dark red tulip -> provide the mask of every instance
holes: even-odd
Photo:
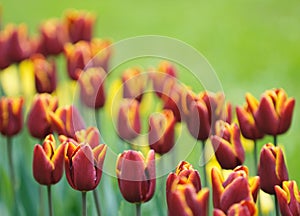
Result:
[[[120,190],[123,196],[128,202],[135,203],[143,203],[149,201],[152,197],[154,193],[155,189],[156,182],[155,159],[155,154],[153,150],[149,151],[147,156],[145,159],[142,153],[132,150],[128,150],[119,155],[117,161],[116,169],[119,187]]]
[[[57,97],[44,93],[46,94],[39,94],[34,97],[34,102],[33,100],[32,106],[28,114],[27,124],[29,132],[32,136],[36,138],[41,139],[45,138],[46,136],[47,135],[53,132],[51,126],[50,112],[55,112],[58,106],[58,101]]]
[[[56,65],[54,61],[55,60],[49,60],[51,61],[46,60],[44,56],[37,54],[31,58],[34,68],[35,83],[36,91],[39,93],[51,93],[55,91],[56,90],[57,82],[57,76]]]
[[[67,153],[65,157],[65,169],[66,175],[68,182],[73,189],[81,191],[87,191],[94,190],[100,182],[102,175],[102,170],[107,148],[106,144],[101,144],[93,149],[87,144],[80,144],[76,145],[72,142],[67,142],[68,146]]]
[[[105,100],[105,96],[104,81],[106,77],[106,75],[105,71],[101,68],[88,68],[86,71],[82,72],[80,77],[79,77],[78,81],[80,85],[80,98],[83,103],[89,108],[98,109],[104,106]]]
[[[56,142],[54,136],[51,134],[44,139],[42,146],[37,143],[34,148],[33,159],[33,175],[36,181],[40,184],[44,185],[48,185],[55,184],[60,181],[63,173],[64,158],[66,153],[66,144],[62,144],[56,147]]]
[[[70,40],[73,44],[81,40],[89,41],[91,40],[94,28],[94,24],[96,20],[96,19],[95,15],[89,12],[85,11],[74,10],[70,10],[66,12],[65,17],[65,25],[66,25]]]
[[[213,214],[213,216],[256,216],[258,212],[256,205],[253,201],[242,201],[239,203],[233,204],[226,213],[219,209],[214,209]]]
[[[285,181],[282,183],[282,187],[276,185],[275,188],[276,195],[280,209],[281,214],[284,216],[291,216],[300,215],[300,193],[296,182],[294,181]]]
[[[174,137],[175,135],[175,120],[173,112],[170,110],[164,110],[160,113],[155,113],[150,116],[149,121],[149,130],[148,139],[151,150],[152,149],[157,153],[161,154],[161,155],[166,153],[171,150],[175,143]]]
[[[260,159],[258,167],[258,173],[260,177],[261,185],[261,189],[267,193],[271,194],[275,194],[275,189],[273,188],[277,185],[282,186],[282,182],[288,180],[288,171],[285,162],[283,153],[281,148],[279,147],[275,147],[273,144],[269,143],[265,145],[264,145],[260,153]]]
[[[259,189],[260,182],[258,177],[254,177],[250,182],[248,179],[248,170],[245,166],[241,166],[234,169],[232,173],[231,172],[225,181],[221,175],[220,171],[215,168],[213,168],[211,173],[212,177],[213,201],[214,209],[219,209],[226,213],[232,205],[239,203],[242,201],[251,201],[255,202],[257,197],[257,193]]]
[[[0,131],[4,136],[8,136],[9,137],[18,134],[21,130],[23,126],[23,105],[24,101],[23,98],[16,98],[2,97],[0,100]]]
[[[73,106],[66,106],[58,108],[55,112],[51,112],[50,115],[52,129],[60,135],[64,135],[71,138],[75,138],[75,133],[85,128],[85,124],[79,112],[76,107],[72,105]]]
[[[273,136],[284,133],[288,130],[291,124],[293,112],[295,104],[295,98],[288,98],[286,92],[282,89],[274,89],[267,91],[263,94],[259,103],[256,111],[254,115],[255,119],[260,130],[266,134],[273,135]]]
[[[138,136],[141,130],[141,124],[139,106],[139,102],[134,99],[123,99],[120,105],[117,122],[117,130],[118,134],[122,139],[130,141]]]
[[[216,157],[219,163],[223,169],[233,169],[238,166],[243,164],[243,163],[245,159],[245,152],[241,142],[240,134],[240,130],[237,124],[236,123],[228,124],[228,123],[221,120],[220,120],[216,122],[216,135],[213,135],[211,138],[212,145],[214,149]]]
[[[91,147],[93,149],[99,145],[100,143],[100,135],[99,130],[95,127],[88,127],[87,129],[78,131],[75,133],[76,141],[79,143],[88,143]]]

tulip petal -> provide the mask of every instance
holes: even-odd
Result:
[[[293,215],[290,210],[288,204],[288,197],[286,191],[281,188],[280,186],[276,185],[275,188],[276,195],[280,210],[281,213],[286,216],[293,216]]]
[[[64,164],[64,160],[66,152],[66,148],[67,144],[65,144],[67,143],[59,145],[59,146],[55,151],[53,156],[52,156],[51,160],[53,163],[55,168],[53,172],[52,171],[52,176],[51,181],[52,179],[52,184],[54,184],[58,182],[61,178],[63,173]]]
[[[280,114],[281,118],[280,121],[279,130],[279,134],[281,134],[285,132],[289,129],[290,125],[291,125],[293,112],[295,104],[295,99],[293,98],[291,98],[287,100],[285,104],[284,104]]]
[[[220,202],[221,196],[224,191],[224,188],[222,184],[223,180],[223,177],[222,177],[220,172],[215,168],[213,168],[211,172],[212,183],[213,195],[213,204],[214,208],[216,208],[220,209],[221,207]]]

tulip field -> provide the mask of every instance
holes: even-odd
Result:
[[[299,85],[300,55],[300,2],[295,0],[287,2],[275,1],[169,1],[122,1],[118,0],[106,1],[33,1],[3,0],[0,5],[0,216],[35,216],[54,215],[111,216],[157,216],[300,216],[300,175],[299,168],[300,132],[299,113],[300,89]]]

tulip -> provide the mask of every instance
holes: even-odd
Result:
[[[155,159],[155,154],[153,150],[150,150],[148,153],[147,158],[144,158],[143,154],[140,152],[132,150],[128,150],[119,155],[117,160],[116,171],[118,180],[119,188],[123,196],[128,202],[135,203],[143,203],[149,201],[152,197],[154,193],[155,189],[156,182]]]
[[[76,141],[79,143],[88,143],[91,147],[93,149],[99,145],[100,143],[100,135],[99,130],[95,127],[89,127],[85,130],[82,130],[78,131],[75,133]]]
[[[35,85],[37,93],[51,93],[55,91],[57,84],[57,76],[56,65],[54,61],[47,61],[44,56],[37,54],[38,55],[34,55],[31,59],[34,66]]]
[[[51,112],[50,115],[51,124],[53,131],[57,132],[60,135],[64,135],[71,138],[75,138],[75,134],[76,132],[85,128],[85,124],[79,112],[75,106],[71,105],[72,106],[66,106],[58,108],[55,112]]]
[[[4,69],[8,67],[10,64],[11,63],[7,53],[8,53],[8,35],[2,32],[0,34],[0,69]]]
[[[265,145],[264,145],[260,153],[260,159],[258,169],[258,173],[260,177],[261,185],[261,189],[267,193],[271,194],[275,194],[274,186],[278,185],[282,187],[282,182],[288,180],[288,173],[284,158],[284,156],[281,148],[279,147],[275,147],[273,144],[269,143]]]
[[[295,98],[288,98],[286,92],[282,89],[272,89],[274,90],[269,90],[264,93],[261,98],[254,116],[257,124],[261,131],[267,134],[275,136],[286,132],[289,128],[291,124],[293,112],[295,104]]]
[[[80,90],[80,98],[83,103],[88,107],[95,109],[98,109],[104,106],[105,100],[104,82],[106,75],[105,71],[101,68],[88,68],[87,70],[83,72],[79,78]]]
[[[74,80],[78,80],[82,71],[86,67],[88,63],[91,59],[91,51],[89,43],[85,41],[81,41],[75,44],[66,44],[64,48],[64,51],[67,62],[67,70],[70,78]]]
[[[300,215],[300,193],[296,182],[294,181],[285,181],[282,183],[282,187],[281,187],[277,185],[275,187],[276,196],[278,200],[279,208],[280,206],[280,211],[283,216],[289,216]]]
[[[141,102],[142,97],[146,87],[146,77],[141,73],[141,69],[137,68],[129,68],[124,71],[122,75],[123,89],[123,98],[129,98],[139,100],[137,101]]]
[[[76,145],[72,142],[67,142],[68,146],[67,153],[65,157],[65,169],[67,180],[70,185],[73,189],[86,192],[95,189],[99,183],[102,175],[102,169],[106,153],[107,147],[104,143],[92,149],[89,145],[85,143]]]
[[[123,101],[121,102],[118,114],[117,125],[117,130],[118,134],[122,139],[127,140],[132,140],[138,136],[140,132],[141,128],[140,115],[139,106],[139,102],[133,99],[123,99]]]
[[[23,98],[14,98],[2,97],[0,100],[0,132],[5,136],[10,137],[19,133],[21,130],[23,126],[23,116],[22,112],[23,108],[23,102],[24,102]]]
[[[223,212],[227,212],[233,204],[238,203],[242,201],[251,201],[255,202],[256,201],[260,183],[259,177],[255,177],[249,181],[248,178],[248,171],[247,167],[243,166],[238,166],[240,167],[235,168],[232,173],[231,172],[225,181],[220,172],[215,168],[213,168],[211,174],[212,180],[213,198],[213,202],[214,208],[222,210]]]
[[[83,11],[74,10],[70,10],[66,12],[65,17],[65,21],[69,36],[71,43],[75,43],[81,40],[90,41],[92,37],[93,30],[95,21],[96,19],[95,15],[89,12]]]
[[[244,163],[245,158],[245,153],[241,142],[240,135],[240,130],[237,124],[236,123],[232,123],[231,125],[226,122],[220,120],[216,122],[216,135],[213,135],[211,138],[212,145],[214,149],[216,157],[219,163],[223,169],[232,169]]]
[[[173,112],[170,110],[164,110],[160,113],[156,113],[150,116],[149,123],[149,130],[148,139],[151,150],[152,149],[157,153],[161,154],[161,155],[166,153],[171,150],[175,143],[174,139],[175,125],[175,120]]]
[[[45,139],[42,146],[37,143],[34,148],[33,159],[33,175],[35,179],[39,184],[46,185],[50,185],[55,184],[60,181],[63,173],[63,167],[66,145],[64,144],[59,145],[56,149],[56,142],[53,135],[49,134]]]
[[[242,201],[239,203],[233,204],[229,209],[226,214],[221,210],[219,209],[214,209],[213,214],[215,216],[256,216],[257,214],[257,209],[255,203],[252,201]]]
[[[58,106],[58,101],[57,97],[55,97],[45,93],[46,94],[39,94],[34,97],[34,102],[33,100],[32,106],[28,114],[27,124],[29,132],[32,136],[36,138],[41,139],[45,138],[46,136],[47,135],[53,132],[51,126],[50,112],[55,112]]]
[[[90,41],[90,46],[92,57],[92,67],[102,67],[106,73],[107,72],[108,72],[109,61],[111,54],[111,41],[97,38],[93,38],[91,42]]]

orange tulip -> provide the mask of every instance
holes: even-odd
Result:
[[[91,62],[89,62],[89,65],[91,65],[91,67],[99,67],[103,68],[105,72],[109,72],[108,71],[109,62],[112,50],[111,51],[111,46],[112,42],[110,40],[95,38],[94,37],[90,43],[90,47],[92,58]]]

